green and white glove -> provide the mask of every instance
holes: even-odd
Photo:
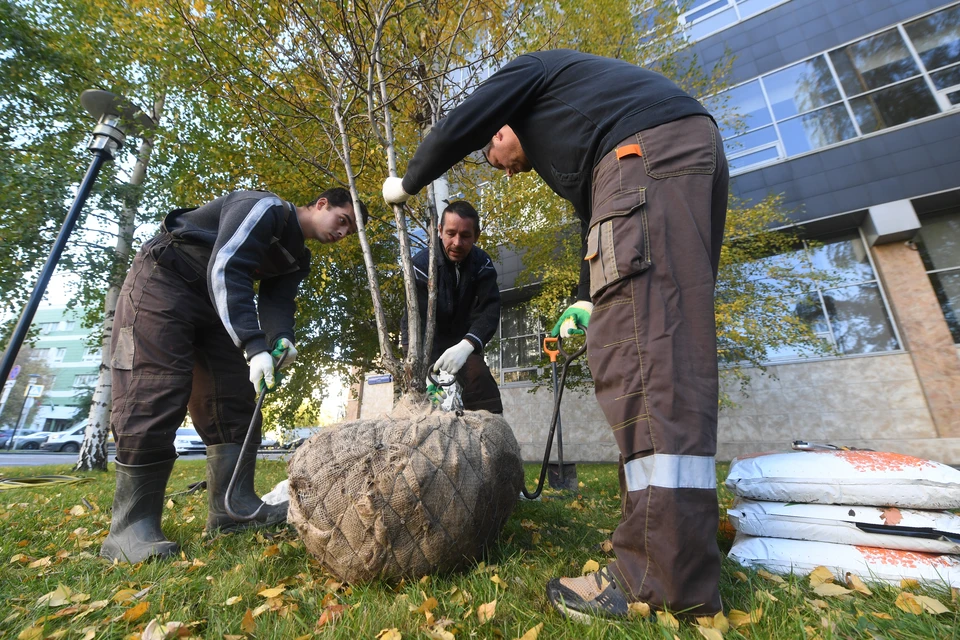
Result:
[[[281,338],[276,341],[273,351],[270,354],[279,361],[279,360],[286,351],[286,356],[277,368],[281,369],[290,366],[295,360],[298,352],[297,351],[294,344],[288,338]]]
[[[255,389],[255,393],[259,394],[273,389],[276,384],[274,366],[274,357],[270,352],[262,351],[251,357],[249,363],[250,371],[249,378]]]
[[[431,405],[436,406],[440,405],[447,395],[444,387],[432,383],[428,377],[427,382],[426,392]]]
[[[588,328],[590,318],[593,308],[593,303],[586,301],[578,301],[570,306],[564,311],[551,331],[551,336],[566,338],[573,335],[584,335],[584,329]]]
[[[474,344],[469,340],[465,338],[455,345],[444,351],[444,352],[433,366],[433,371],[442,371],[451,374],[456,374],[465,363],[469,356],[474,352],[475,348]]]

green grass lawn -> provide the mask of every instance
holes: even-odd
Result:
[[[540,502],[520,501],[499,542],[483,563],[455,574],[402,583],[345,587],[323,571],[303,548],[292,529],[205,538],[206,496],[203,492],[175,498],[164,512],[164,532],[183,547],[182,559],[138,565],[112,564],[96,556],[108,529],[115,475],[91,472],[92,483],[0,491],[0,597],[6,606],[0,616],[0,638],[152,638],[158,623],[182,622],[181,635],[209,638],[375,638],[384,631],[383,640],[402,638],[518,638],[539,625],[539,639],[650,638],[688,638],[717,637],[685,620],[675,629],[641,619],[626,623],[603,622],[587,627],[561,619],[545,599],[545,582],[553,576],[577,575],[590,559],[602,565],[610,558],[601,547],[618,521],[620,506],[615,465],[578,465],[580,488],[577,496],[547,491]],[[783,581],[724,562],[721,586],[726,611],[754,612],[754,621],[727,630],[725,638],[957,638],[957,595],[946,590],[908,587],[907,591],[939,599],[950,611],[938,615],[908,613],[895,605],[902,589],[872,585],[873,595],[853,594],[836,597],[814,594],[807,577],[791,577]],[[204,461],[179,461],[167,491],[179,491],[204,476]],[[257,488],[263,494],[286,475],[284,462],[260,461]],[[70,472],[67,466],[0,469],[4,477]],[[527,486],[533,486],[539,466],[527,466]],[[489,612],[496,599],[492,619],[481,622],[477,611]],[[730,495],[721,489],[721,505],[729,505]],[[729,540],[721,536],[722,550],[729,549]]]

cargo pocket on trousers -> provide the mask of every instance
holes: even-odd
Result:
[[[584,259],[589,262],[590,282],[590,294],[593,298],[612,284],[647,270],[650,266],[650,244],[645,203],[645,189],[621,192],[605,201],[594,215],[597,219],[590,227],[587,238],[587,251]]]
[[[134,360],[135,346],[133,336],[133,326],[120,327],[111,362],[112,369],[127,370],[132,370]]]

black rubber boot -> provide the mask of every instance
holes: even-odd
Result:
[[[206,529],[210,534],[219,531],[234,531],[247,528],[264,527],[286,522],[288,502],[272,505],[263,503],[254,491],[254,480],[256,460],[256,452],[249,453],[245,458],[240,469],[232,497],[231,508],[240,515],[250,515],[259,508],[260,510],[256,518],[248,522],[236,522],[228,515],[225,506],[225,496],[234,470],[239,460],[241,444],[223,444],[207,446],[207,486],[209,510]]]
[[[116,474],[117,478],[110,532],[103,544],[100,555],[109,559],[137,563],[152,557],[165,558],[179,553],[179,545],[167,539],[161,529],[161,516],[164,504],[165,489],[176,459],[145,465],[126,465],[116,462]]]

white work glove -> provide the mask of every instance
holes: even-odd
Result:
[[[274,371],[274,359],[270,352],[265,351],[257,353],[249,360],[250,372],[249,378],[255,389],[256,394],[260,393],[261,382],[264,383],[267,389],[271,389],[275,386]]]
[[[283,353],[283,351],[287,353],[279,367],[280,370],[291,365],[295,360],[298,352],[297,351],[294,344],[287,338],[281,338],[276,341],[274,350],[271,353],[276,357],[278,362]]]
[[[466,361],[470,354],[474,351],[475,347],[473,343],[467,339],[463,339],[458,344],[451,347],[444,352],[436,362],[433,367],[433,371],[442,371],[452,374],[456,374]]]
[[[558,320],[551,332],[551,336],[556,337],[567,338],[573,335],[583,335],[584,331],[588,326],[590,317],[593,309],[593,303],[586,301],[578,301],[567,308]]]
[[[403,190],[402,178],[398,177],[387,177],[383,184],[382,191],[384,199],[388,204],[400,204],[405,202],[412,196]]]

